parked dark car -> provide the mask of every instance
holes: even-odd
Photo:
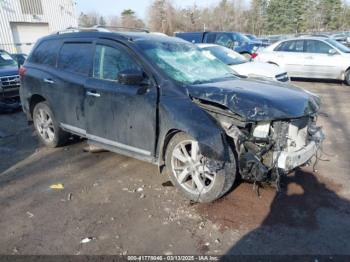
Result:
[[[245,34],[245,36],[249,38],[251,40],[256,42],[260,42],[263,46],[268,46],[269,44],[269,39],[267,38],[263,38],[255,36],[257,35],[249,34]]]
[[[19,74],[18,70],[19,70],[17,62],[13,59],[9,53],[4,50],[0,50],[0,112],[11,110],[14,110],[20,108],[19,97],[19,91],[20,83]]]
[[[318,149],[323,139],[322,130],[316,126],[316,116],[319,109],[319,97],[290,85],[260,80],[251,81],[235,77],[228,66],[216,59],[209,59],[196,46],[181,39],[148,33],[102,32],[96,29],[88,32],[80,32],[52,35],[39,40],[21,71],[22,87],[20,92],[23,109],[29,120],[33,120],[35,128],[41,141],[48,146],[55,147],[65,144],[70,133],[87,138],[89,143],[105,149],[150,162],[164,168],[175,186],[188,198],[194,201],[205,202],[213,201],[229,191],[238,175],[250,181],[278,183],[280,176],[309,161]]]
[[[268,46],[268,44],[260,40],[253,40],[249,38],[243,34],[236,32],[184,32],[180,33],[175,33],[175,36],[183,39],[190,42],[195,43],[211,43],[221,45],[231,49],[249,58],[252,54],[256,52],[259,48]]]
[[[16,61],[17,61],[18,65],[23,65],[28,56],[27,54],[21,53],[17,53],[15,54],[11,54],[12,58]]]

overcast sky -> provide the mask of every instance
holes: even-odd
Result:
[[[95,11],[105,16],[115,15],[119,15],[125,9],[131,9],[135,11],[140,18],[145,18],[148,8],[152,2],[152,0],[92,0],[94,1],[88,0],[74,0],[77,4],[76,7],[77,13],[84,12]],[[184,7],[193,5],[194,2],[199,6],[204,7],[211,6],[215,3],[217,3],[221,0],[172,0],[171,2],[176,6]],[[247,2],[250,0],[246,0]]]

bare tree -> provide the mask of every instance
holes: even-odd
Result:
[[[125,9],[121,14],[121,24],[123,27],[132,28],[144,28],[145,26],[145,25],[141,19],[137,18],[137,17],[134,11],[130,9]]]
[[[78,22],[79,26],[84,27],[91,27],[97,25],[98,25],[99,16],[98,13],[94,12],[84,13],[82,12],[79,17],[78,20]]]
[[[109,18],[108,16],[107,25],[110,26],[114,26],[116,27],[121,26],[120,18],[117,16],[110,16]]]

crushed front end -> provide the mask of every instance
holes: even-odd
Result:
[[[308,163],[317,153],[320,148],[325,137],[321,127],[316,126],[317,117],[316,113],[297,118],[271,121],[247,121],[235,114],[222,108],[197,100],[197,103],[215,118],[223,128],[237,154],[238,165],[240,174],[243,179],[254,182],[258,182],[279,183],[280,174],[287,174],[298,167]]]
[[[321,145],[325,137],[321,128],[316,125],[316,116],[307,116],[300,118],[287,120],[257,123],[251,125],[250,130],[240,130],[239,139],[235,139],[230,130],[226,133],[235,140],[236,147],[239,151],[239,167],[242,178],[249,180],[260,182],[269,182],[278,181],[279,175],[288,173],[294,169],[307,163],[315,156]]]

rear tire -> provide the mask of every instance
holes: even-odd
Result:
[[[172,182],[185,196],[187,198],[195,202],[211,202],[221,197],[231,189],[236,177],[236,162],[232,152],[232,160],[228,162],[222,162],[204,157],[201,153],[197,141],[187,134],[181,132],[176,134],[171,140],[168,145],[165,159],[167,172],[169,175]]]
[[[346,85],[350,86],[350,69],[348,70],[347,70],[345,74],[345,78],[344,81]]]
[[[36,104],[33,111],[33,120],[35,129],[41,142],[47,146],[53,148],[57,147],[62,146],[68,141],[69,133],[65,132],[60,128],[58,123],[55,118],[54,115],[47,102],[41,102]]]

